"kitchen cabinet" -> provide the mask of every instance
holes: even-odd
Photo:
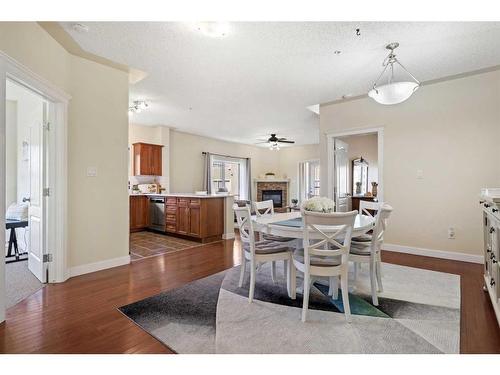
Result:
[[[149,201],[147,196],[130,196],[129,201],[130,230],[131,232],[138,231],[142,230],[148,227],[149,221]]]
[[[166,202],[166,208],[165,212],[166,216],[166,232],[170,234],[175,234],[199,240],[204,243],[220,240],[224,231],[224,198],[206,198],[176,197],[168,196]]]
[[[500,235],[500,188],[494,188],[492,189],[483,189],[481,193],[481,198],[480,203],[482,207],[483,215],[484,258],[484,289],[489,295],[500,327]]]
[[[133,149],[133,167],[134,175],[141,175],[162,176],[162,145],[158,145],[139,142],[132,145]]]

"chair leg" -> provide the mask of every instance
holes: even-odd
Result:
[[[276,283],[276,262],[274,261],[270,262],[272,263],[271,274],[273,284],[274,283]]]
[[[332,278],[332,298],[335,300],[339,299],[338,298],[338,293],[339,287],[338,282],[338,278],[339,277],[335,276],[333,277]]]
[[[255,261],[252,259],[251,258],[250,265],[251,263],[250,270],[250,282],[249,299],[249,303],[252,303],[254,295],[255,287],[256,270]]]
[[[307,317],[308,305],[309,301],[310,283],[310,279],[309,270],[306,269],[305,273],[304,271],[303,299],[302,320],[302,322],[305,322]]]
[[[295,300],[296,298],[296,291],[297,287],[296,282],[296,269],[294,263],[293,265],[293,261],[290,260],[289,263],[289,268],[290,288],[290,296],[292,300]]]
[[[240,268],[240,273],[239,286],[240,288],[243,286],[244,276],[245,276],[246,260],[245,255],[243,250],[242,252],[242,258]]]
[[[378,306],[378,298],[376,288],[376,263],[375,259],[370,259],[370,282],[371,286],[372,302],[374,306]]]
[[[378,288],[378,292],[383,292],[382,278],[381,271],[381,260],[379,259],[377,259],[376,264],[376,272]]]
[[[329,285],[328,296],[332,296],[333,294],[333,276],[330,276],[329,279]]]
[[[351,314],[349,300],[348,279],[348,270],[346,269],[342,274],[340,278],[342,294],[342,298],[343,302],[345,316],[346,320],[349,324],[351,321]]]

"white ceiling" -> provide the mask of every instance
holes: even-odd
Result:
[[[132,122],[147,125],[167,125],[187,132],[250,144],[269,133],[292,138],[299,144],[317,143],[319,138],[319,117],[305,107],[335,100],[347,94],[359,95],[367,92],[381,71],[381,63],[387,53],[384,47],[389,42],[398,41],[401,45],[396,52],[404,66],[421,81],[425,81],[493,66],[500,64],[500,23],[462,22],[458,23],[372,22],[277,22],[231,23],[228,35],[223,38],[212,38],[198,32],[190,23],[168,22],[88,22],[89,33],[78,33],[71,28],[72,23],[61,23],[84,50],[149,73],[146,78],[130,87],[130,99],[145,99],[151,104],[148,110],[133,117]],[[426,95],[424,87],[414,95]],[[361,36],[356,36],[355,28],[360,28]],[[341,54],[335,55],[334,50],[341,50]]]

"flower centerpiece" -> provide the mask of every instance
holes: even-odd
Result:
[[[309,211],[326,213],[330,213],[334,212],[335,202],[329,198],[323,197],[313,197],[303,202],[302,207],[305,211]]]

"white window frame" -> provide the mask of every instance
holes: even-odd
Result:
[[[296,185],[297,199],[299,200],[299,204],[303,203],[302,202],[301,192],[300,188],[301,182],[300,177],[301,179],[300,172],[300,167],[301,163],[318,163],[320,170],[320,175],[321,177],[321,163],[319,158],[314,158],[316,159],[312,159],[302,160],[297,163],[297,178]],[[321,187],[322,182],[320,176],[320,185]]]
[[[223,162],[238,163],[240,168],[239,169],[239,187],[240,191],[238,193],[239,199],[243,199],[241,192],[245,192],[248,188],[247,186],[246,188],[247,182],[246,174],[248,173],[247,168],[247,159],[243,158],[233,157],[221,156],[214,153],[211,158],[211,168],[213,167],[213,163],[217,161],[218,162]],[[244,199],[247,199],[251,192],[247,192],[247,197]],[[213,175],[212,177],[212,181],[210,181],[211,185],[213,181]],[[217,192],[212,192],[215,193]]]

